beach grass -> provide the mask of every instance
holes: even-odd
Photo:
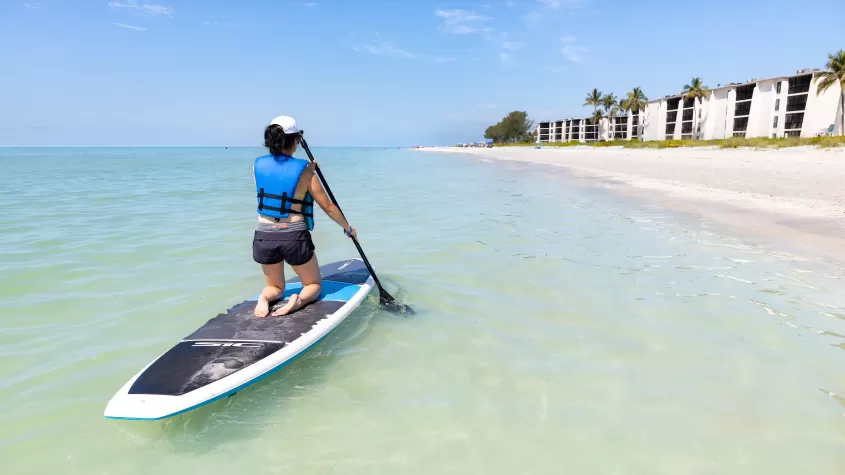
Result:
[[[583,143],[576,141],[563,142],[543,143],[543,147],[552,147],[556,148],[576,146],[607,147],[620,146],[626,148],[654,148],[658,149],[671,148],[702,147],[716,147],[725,149],[734,148],[755,148],[776,149],[801,146],[815,146],[821,148],[845,147],[845,137],[841,136],[834,137],[814,137],[804,138],[792,137],[775,139],[762,137],[752,138],[742,138],[736,137],[724,139],[706,140],[674,140],[652,141],[618,140],[587,143]],[[525,142],[521,143],[496,144],[495,147],[520,146],[537,146],[532,142]]]

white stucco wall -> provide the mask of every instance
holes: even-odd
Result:
[[[769,135],[771,138],[771,134],[776,134],[776,137],[781,138],[784,136],[785,123],[786,105],[788,85],[788,79],[784,78],[779,78],[774,82],[773,87],[775,88],[774,97],[771,105],[772,109],[772,121],[776,116],[778,119],[778,123],[777,127],[772,127]],[[776,89],[779,82],[781,85],[781,93],[777,94]],[[776,104],[778,104],[778,111],[774,110]]]
[[[660,101],[649,101],[644,112],[643,125],[643,140],[659,140],[659,119],[660,111],[659,109]]]
[[[707,97],[702,100],[700,107],[702,111],[701,118],[698,120],[701,125],[701,134],[700,138],[704,140],[708,140],[713,138],[714,130],[714,122],[716,117],[715,110],[715,106],[718,102],[717,96],[718,98],[719,89],[715,90],[711,90],[711,93]]]
[[[840,105],[839,102],[841,89],[838,84],[833,85],[820,95],[816,94],[818,82],[818,78],[814,78],[810,87],[801,135],[803,137],[813,137],[819,135],[823,128],[825,133],[831,124],[839,125],[838,122]],[[840,127],[835,127],[836,133]]]
[[[746,137],[771,137],[770,131],[772,127],[772,115],[774,111],[775,94],[774,87],[775,81],[760,81],[756,85],[753,95]]]

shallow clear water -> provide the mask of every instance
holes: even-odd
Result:
[[[323,149],[316,152],[336,197],[359,233],[360,242],[390,290],[420,312],[413,319],[378,311],[375,293],[332,334],[293,365],[233,397],[163,422],[111,421],[101,415],[107,401],[135,372],[217,313],[257,293],[263,282],[259,267],[251,261],[254,197],[250,166],[259,149],[0,149],[0,457],[4,473],[416,473],[835,474],[845,460],[845,271],[747,244],[702,220],[581,186],[542,167],[398,150]],[[322,263],[357,255],[338,227],[319,212],[315,240]]]

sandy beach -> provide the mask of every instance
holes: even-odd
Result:
[[[418,149],[422,151],[454,153],[480,158],[526,162],[563,167],[565,171],[593,186],[600,186],[618,192],[658,201],[668,208],[702,215],[726,225],[730,229],[761,238],[767,243],[776,243],[789,251],[808,251],[839,259],[845,256],[845,149],[820,149],[808,147],[771,150],[692,148],[668,149],[641,149],[578,147],[537,149],[525,147],[475,148],[440,147]]]

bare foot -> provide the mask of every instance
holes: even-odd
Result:
[[[286,315],[292,312],[298,308],[300,303],[300,298],[298,294],[292,294],[287,302],[284,306],[277,309],[272,313],[272,316],[281,316]]]
[[[255,317],[262,318],[267,316],[269,312],[269,304],[267,300],[262,295],[259,299],[254,311]]]

